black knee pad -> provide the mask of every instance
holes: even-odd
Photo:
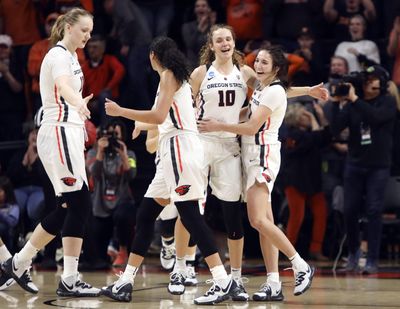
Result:
[[[57,197],[56,200],[57,204],[56,208],[49,213],[41,222],[41,225],[45,231],[52,235],[57,235],[58,232],[60,232],[63,226],[67,212],[67,208],[62,207],[63,202],[64,204],[64,199],[61,197]]]
[[[196,241],[194,240],[192,236],[190,236],[189,242],[188,246],[191,247],[195,246],[196,245],[197,245]]]
[[[163,209],[154,199],[150,198],[143,198],[142,202],[139,208],[137,213],[136,224],[136,230],[135,237],[132,243],[131,250],[132,253],[137,254],[141,256],[145,256],[150,245],[154,234],[154,225],[157,218]]]
[[[225,225],[228,235],[228,239],[235,240],[241,239],[244,235],[243,223],[242,216],[243,216],[241,207],[242,207],[241,201],[233,202],[221,201],[221,205],[222,207]]]
[[[165,238],[169,238],[174,236],[175,225],[177,217],[173,219],[165,220],[161,220],[160,222],[160,226],[161,230],[160,232],[161,236]]]
[[[200,250],[204,257],[207,257],[213,254],[218,252],[216,244],[214,240],[212,232],[206,223],[203,216],[200,213],[198,205],[198,201],[186,201],[182,202],[174,202],[177,208],[183,224],[197,244]]]
[[[92,209],[91,196],[85,183],[81,190],[72,192],[63,193],[63,197],[67,205],[67,214],[64,223],[62,237],[70,237],[83,238],[88,217],[89,213]]]

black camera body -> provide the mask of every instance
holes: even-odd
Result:
[[[362,97],[363,93],[363,85],[367,78],[367,76],[366,72],[351,72],[350,74],[342,76],[342,78],[335,82],[336,83],[331,84],[332,89],[331,90],[331,96],[336,96],[341,97],[346,96],[349,94],[350,86],[347,84],[352,84],[354,88],[357,95],[358,96]]]
[[[116,132],[114,131],[110,132],[106,131],[103,131],[102,134],[103,137],[107,137],[109,145],[104,149],[106,155],[112,156],[116,154],[118,149],[121,147],[121,146],[118,140],[119,140]]]

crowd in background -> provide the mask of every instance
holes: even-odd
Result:
[[[0,164],[1,168],[0,193],[0,235],[12,252],[19,248],[18,236],[23,237],[32,230],[54,203],[54,193],[36,152],[36,135],[40,120],[39,74],[41,61],[49,48],[48,36],[57,16],[72,7],[80,6],[93,13],[95,25],[91,40],[78,55],[85,79],[83,96],[94,94],[89,106],[93,117],[85,124],[88,133],[87,150],[87,167],[93,193],[93,213],[86,233],[90,235],[84,246],[84,255],[88,264],[102,266],[109,264],[107,249],[109,243],[121,248],[118,253],[124,257],[128,251],[126,247],[131,241],[137,206],[154,171],[153,157],[144,150],[144,137],[130,142],[132,123],[110,122],[104,111],[105,98],[116,100],[123,106],[138,109],[149,109],[159,80],[151,69],[148,54],[149,43],[155,36],[168,35],[176,40],[194,68],[199,64],[199,51],[206,41],[208,31],[215,23],[226,23],[234,29],[236,36],[236,48],[243,52],[243,59],[251,67],[261,43],[279,44],[284,47],[289,65],[289,75],[293,86],[313,85],[323,81],[331,92],[331,86],[353,71],[363,71],[374,65],[381,65],[389,72],[392,83],[391,93],[397,101],[393,129],[386,138],[393,138],[390,171],[391,176],[400,176],[400,142],[398,136],[400,128],[400,101],[397,89],[400,85],[400,5],[395,1],[361,0],[310,0],[296,1],[274,0],[198,0],[194,1],[174,0],[104,0],[100,1],[56,0],[17,1],[0,0]],[[283,150],[282,170],[273,197],[276,220],[282,222],[290,241],[314,259],[323,260],[334,257],[342,235],[336,232],[337,224],[336,213],[344,214],[344,172],[352,135],[351,129],[339,130],[334,139],[330,127],[336,127],[337,117],[331,106],[345,107],[346,102],[315,102],[309,97],[291,98],[282,132]],[[393,235],[380,250],[398,256],[400,241]],[[52,262],[58,240],[43,254]],[[218,223],[218,214],[206,214],[212,226],[224,226]],[[250,240],[244,249],[248,256],[255,254]],[[365,217],[381,216],[381,211],[367,213]],[[114,143],[113,147],[104,147],[104,139]],[[310,206],[312,216],[307,216],[306,205]],[[294,141],[305,143],[296,149]],[[362,251],[349,252],[360,257]],[[110,158],[99,163],[98,157]],[[289,214],[284,214],[284,200]],[[115,264],[125,262],[121,256]],[[312,220],[314,224],[301,225]]]

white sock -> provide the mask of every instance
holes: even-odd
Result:
[[[195,254],[191,254],[193,255],[185,255],[186,264],[189,266],[194,266],[195,258]]]
[[[273,291],[279,291],[281,288],[281,283],[279,279],[279,272],[270,272],[272,273],[267,273],[267,282],[271,287]]]
[[[231,272],[232,278],[233,279],[237,280],[241,278],[241,268],[231,268]]]
[[[64,266],[62,278],[66,278],[72,275],[74,275],[78,273],[78,267],[79,259],[78,257],[70,256],[64,256],[63,259],[64,260],[63,263]]]
[[[210,271],[212,275],[213,279],[218,281],[220,280],[224,280],[229,277],[228,276],[226,271],[223,265],[219,265],[210,269]]]
[[[185,258],[176,257],[176,259],[174,267],[173,272],[177,272],[181,273],[185,271],[186,267],[186,262]]]
[[[0,263],[2,263],[9,259],[11,257],[12,257],[6,246],[3,244],[4,245],[0,246]]]
[[[128,264],[127,265],[123,274],[121,277],[121,279],[125,281],[129,281],[133,283],[134,280],[137,272],[139,268]]]
[[[17,258],[16,260],[21,266],[21,264],[25,264],[29,262],[29,264],[31,263],[32,259],[37,253],[39,250],[38,248],[34,247],[30,241],[29,239],[28,241],[25,245],[21,250],[21,251],[16,254]],[[17,266],[19,266],[18,263]]]
[[[290,262],[291,261],[293,268],[297,271],[307,271],[308,264],[302,259],[300,255],[296,252],[296,254],[292,257],[289,258]]]

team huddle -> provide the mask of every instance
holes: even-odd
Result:
[[[135,277],[153,240],[154,224],[167,205],[173,205],[178,210],[180,227],[175,234],[176,256],[168,287],[170,294],[179,295],[185,293],[185,280],[189,277],[185,259],[190,249],[189,242],[198,246],[212,274],[212,286],[205,294],[196,298],[194,304],[212,305],[230,299],[237,301],[248,301],[250,297],[244,286],[241,273],[245,234],[242,221],[242,199],[247,202],[247,212],[250,224],[259,234],[261,247],[267,271],[266,282],[252,296],[253,301],[280,301],[284,300],[278,265],[278,251],[282,252],[291,262],[295,278],[294,295],[301,295],[310,288],[315,269],[302,259],[285,235],[274,223],[271,205],[271,194],[280,166],[280,144],[278,132],[285,115],[288,96],[309,95],[326,100],[328,92],[320,86],[288,88],[286,59],[282,50],[277,46],[260,47],[253,69],[242,63],[240,54],[236,50],[233,30],[227,25],[215,25],[211,28],[200,58],[200,64],[193,72],[189,71],[185,58],[172,39],[160,36],[151,42],[149,56],[152,68],[159,74],[160,81],[152,110],[135,110],[122,107],[107,98],[105,105],[107,115],[135,120],[134,136],[144,130],[156,145],[156,173],[138,209],[134,238],[130,248],[128,263],[122,275],[112,284],[100,289],[82,281],[78,272],[78,261],[82,246],[85,224],[91,204],[85,167],[84,148],[85,135],[84,121],[91,116],[86,104],[92,96],[82,98],[83,77],[75,52],[77,48],[83,48],[89,39],[93,26],[93,16],[81,9],[74,9],[57,19],[50,36],[55,45],[47,54],[42,64],[40,76],[40,87],[44,111],[44,116],[38,135],[38,153],[58,197],[58,205],[36,228],[30,239],[22,249],[3,263],[0,281],[0,289],[15,281],[28,292],[37,293],[38,289],[31,279],[30,272],[32,258],[62,230],[64,267],[57,291],[58,296],[104,296],[123,302],[131,302]],[[230,262],[229,275],[221,261],[213,234],[203,218],[200,205],[204,202],[208,184],[216,197],[220,200],[227,233]],[[246,106],[248,89],[254,91]]]

